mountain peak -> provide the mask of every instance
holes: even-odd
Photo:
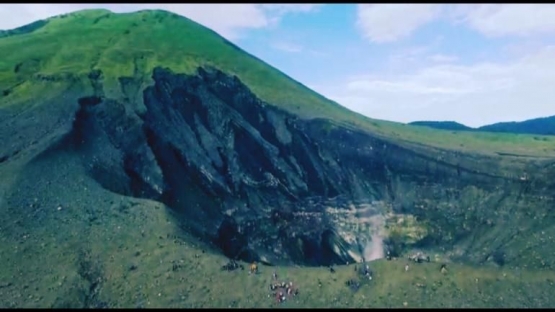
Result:
[[[89,75],[101,71],[105,96],[122,100],[120,80],[131,77],[148,85],[155,67],[170,68],[174,73],[195,74],[199,67],[211,66],[238,78],[261,100],[281,108],[302,118],[323,118],[353,126],[389,137],[400,137],[407,141],[415,141],[450,148],[454,148],[445,134],[435,134],[435,130],[370,119],[354,112],[320,95],[273,67],[246,52],[213,31],[187,18],[165,10],[145,10],[128,13],[116,13],[103,9],[87,9],[46,19],[9,31],[0,32],[0,96],[4,102],[16,105],[26,98],[40,97],[45,80],[61,83],[68,79],[90,86]],[[507,143],[500,142],[496,150],[515,149]],[[471,137],[478,147],[484,145],[475,137]],[[537,148],[543,152],[543,145]]]

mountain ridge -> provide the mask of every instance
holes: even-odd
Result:
[[[547,117],[540,117],[517,122],[501,122],[474,128],[452,121],[419,121],[411,122],[408,124],[419,126],[426,126],[432,128],[444,130],[465,131],[477,131],[503,133],[549,135],[555,135],[555,116],[549,116]]]

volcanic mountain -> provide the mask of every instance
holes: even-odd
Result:
[[[0,306],[82,307],[227,305],[238,300],[227,289],[215,298],[197,287],[199,282],[220,276],[210,271],[219,256],[285,268],[295,265],[306,267],[299,277],[317,267],[381,259],[387,252],[393,257],[405,257],[416,249],[431,255],[432,261],[467,266],[500,267],[531,270],[554,270],[555,138],[538,140],[526,135],[450,132],[372,119],[355,113],[305,87],[206,28],[186,18],[162,10],[117,14],[102,10],[86,10],[52,18],[0,33],[0,143]],[[526,292],[504,296],[516,307],[531,297]],[[541,286],[530,286],[526,289],[544,289],[549,281],[541,279]]]

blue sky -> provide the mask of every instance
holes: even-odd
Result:
[[[323,95],[353,110],[373,118],[405,122],[420,120],[454,120],[474,127],[502,121],[517,121],[555,114],[555,4],[465,4],[457,5],[435,4],[147,4],[9,4],[0,6],[0,29],[14,28],[38,19],[86,8],[103,7],[116,12],[127,12],[151,8],[165,9],[188,17],[216,31],[239,46]]]

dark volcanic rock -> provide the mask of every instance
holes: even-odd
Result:
[[[446,248],[455,256],[478,262],[488,258],[488,253],[503,248],[505,265],[518,256],[520,248],[525,248],[514,233],[496,229],[518,223],[526,213],[524,198],[535,201],[538,211],[546,211],[552,204],[553,183],[541,177],[540,171],[553,177],[553,168],[538,162],[523,163],[407,145],[379,138],[350,126],[323,119],[303,120],[261,101],[237,78],[209,68],[200,68],[197,75],[179,75],[158,67],[153,74],[154,84],[143,91],[144,108],[138,113],[120,101],[99,96],[83,97],[74,124],[71,141],[86,156],[85,163],[91,174],[107,189],[122,194],[159,200],[176,210],[193,232],[216,243],[228,257],[272,263],[300,263],[312,265],[329,265],[383,256],[384,243],[395,255],[409,248]],[[396,230],[395,223],[413,232],[403,234]],[[120,84],[133,83],[133,79],[123,77]],[[132,86],[122,86],[122,90],[132,90]],[[526,170],[528,177],[523,180],[522,175]]]

